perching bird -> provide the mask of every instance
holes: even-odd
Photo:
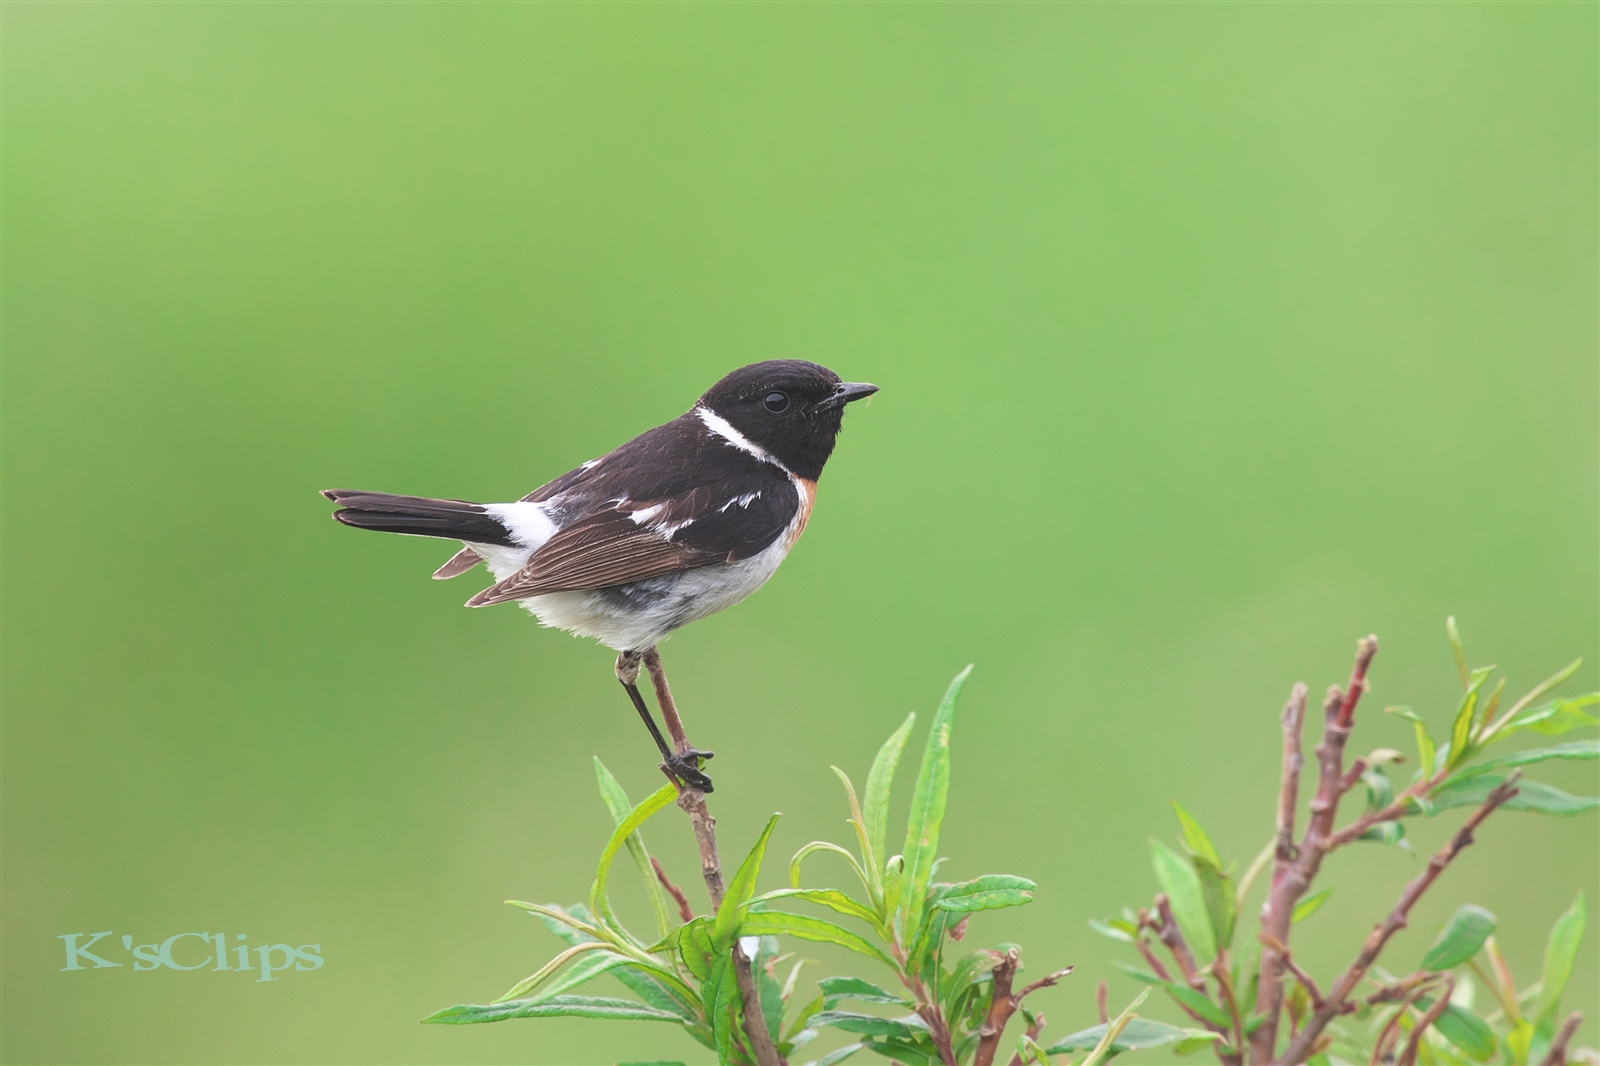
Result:
[[[615,670],[662,753],[666,771],[703,792],[713,788],[698,762],[711,753],[669,749],[635,684],[642,657],[675,629],[742,601],[770,578],[805,528],[815,500],[817,481],[835,445],[846,404],[879,391],[871,384],[843,382],[826,367],[800,360],[776,360],[746,366],[730,373],[706,392],[688,412],[551,481],[517,502],[492,504],[329,489],[322,494],[341,506],[332,517],[349,526],[389,532],[461,540],[466,546],[433,574],[452,579],[484,561],[497,582],[466,601],[471,608],[516,600],[546,625],[596,639],[619,652]]]

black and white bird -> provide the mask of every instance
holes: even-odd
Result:
[[[711,753],[670,749],[640,696],[636,683],[641,659],[673,630],[742,601],[771,577],[805,528],[814,504],[818,479],[834,447],[846,404],[879,391],[875,385],[846,382],[818,363],[779,359],[746,366],[730,373],[705,393],[688,412],[549,482],[516,502],[484,504],[349,490],[327,490],[322,494],[340,506],[333,518],[358,528],[463,541],[464,547],[432,576],[453,579],[484,561],[496,582],[467,601],[470,608],[517,601],[545,625],[597,640],[619,652],[615,670],[661,751],[667,771],[696,789],[712,791],[699,762]]]

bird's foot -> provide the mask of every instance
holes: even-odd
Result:
[[[714,792],[712,781],[700,768],[700,760],[712,758],[715,753],[691,748],[685,752],[668,754],[662,764],[664,770],[689,787],[704,793]]]

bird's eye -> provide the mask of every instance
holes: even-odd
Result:
[[[778,391],[769,392],[764,398],[762,403],[768,411],[774,413],[782,413],[789,405],[789,399],[785,393]]]

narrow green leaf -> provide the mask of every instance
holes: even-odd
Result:
[[[882,745],[875,758],[866,780],[862,814],[870,852],[864,857],[867,867],[880,882],[886,853],[887,824],[893,779],[905,745],[916,718],[912,712],[902,724]]]
[[[1385,713],[1392,713],[1411,720],[1414,727],[1418,752],[1418,780],[1432,772],[1437,757],[1435,744],[1428,731],[1424,720],[1409,707],[1400,706],[1384,707]]]
[[[718,955],[728,952],[739,931],[744,908],[754,894],[755,885],[768,840],[780,816],[775,813],[769,820],[755,844],[729,882],[716,915],[712,931],[712,940]]]
[[[862,1043],[867,1050],[875,1052],[903,1066],[939,1066],[940,1059],[937,1051],[929,1041],[921,1044],[912,1044],[890,1038],[877,1038],[868,1036]]]
[[[1143,983],[1154,985],[1164,985],[1166,982],[1149,969],[1124,963],[1119,960],[1113,960],[1113,965],[1128,976]]]
[[[621,928],[612,914],[607,892],[610,869],[617,853],[631,836],[653,815],[674,801],[677,796],[677,789],[669,782],[639,804],[618,825],[602,853],[598,866],[596,879],[591,894],[590,909],[598,915],[601,922],[621,933]]]
[[[1521,717],[1526,708],[1570,678],[1581,665],[1583,661],[1581,657],[1536,686],[1517,701],[1498,722],[1491,725],[1485,734],[1485,743],[1502,733],[1507,733],[1519,727],[1513,723]]]
[[[925,1028],[908,1024],[903,1021],[854,1012],[826,1010],[813,1017],[812,1021],[813,1027],[834,1027],[844,1031],[866,1035],[895,1037],[909,1041],[915,1041],[920,1033],[926,1032]]]
[[[1433,1025],[1437,1031],[1474,1061],[1485,1063],[1496,1051],[1495,1035],[1487,1023],[1470,1010],[1452,1003],[1448,1005]],[[1418,1010],[1425,1011],[1435,1002],[1431,997],[1423,996],[1417,999]]]
[[[1117,919],[1105,920],[1091,919],[1088,923],[1092,930],[1106,937],[1126,943],[1133,944],[1137,942],[1135,931],[1125,927],[1131,924]]]
[[[1117,1053],[1163,1047],[1185,1040],[1198,1039],[1208,1043],[1220,1038],[1220,1034],[1192,1028],[1182,1028],[1140,1017],[1130,1019],[1112,1043],[1110,1050]],[[1046,1054],[1054,1055],[1095,1048],[1103,1038],[1109,1026],[1106,1022],[1062,1038],[1045,1049]]]
[[[636,831],[627,838],[626,845],[644,883],[645,889],[660,936],[665,937],[674,928],[673,913],[668,909],[663,891],[650,863],[649,856],[640,831]],[[594,762],[600,793],[615,823],[621,823],[631,811],[632,805],[621,785],[596,755]]]
[[[1175,799],[1170,801],[1180,823],[1185,841],[1191,853],[1198,859],[1208,864],[1217,870],[1222,872],[1223,864],[1211,840],[1199,823]]]
[[[1294,907],[1291,917],[1291,924],[1296,924],[1308,917],[1320,908],[1331,895],[1333,888],[1329,887],[1304,898]]]
[[[733,1030],[733,1006],[737,998],[737,986],[730,953],[723,953],[714,960],[710,973],[702,986],[701,997],[713,1034],[713,1044],[720,1063],[732,1062]]]
[[[1549,785],[1524,779],[1517,783],[1518,792],[1502,805],[1502,809],[1566,816],[1571,816],[1600,807],[1600,797],[1575,797]],[[1448,786],[1442,784],[1430,797],[1434,813],[1454,808],[1480,805],[1486,800],[1490,792],[1505,780],[1505,774],[1486,773],[1457,780]]]
[[[1464,688],[1470,687],[1471,681],[1463,644],[1453,616],[1448,616],[1446,621],[1447,635],[1452,648],[1454,659],[1463,684]]]
[[[859,919],[876,927],[878,916],[869,908],[842,892],[834,889],[783,889],[766,893],[752,900],[749,905],[752,911],[770,910],[770,904],[778,900],[793,899],[816,903],[827,907],[838,913]]]
[[[507,904],[532,913],[555,935],[570,945],[600,939],[601,930],[592,923],[592,915],[579,903],[565,908],[552,904],[543,905],[508,899]]]
[[[533,974],[517,983],[506,993],[493,1002],[499,1003],[517,999],[526,998],[526,994],[550,978],[569,962],[581,954],[601,950],[609,950],[608,946],[597,941],[577,944],[560,953]]]
[[[1219,949],[1231,947],[1237,915],[1237,903],[1231,879],[1216,867],[1196,856],[1191,863],[1200,885],[1203,901],[1209,924]]]
[[[1472,958],[1482,947],[1486,938],[1496,930],[1496,918],[1491,912],[1477,905],[1467,904],[1457,908],[1418,965],[1421,970],[1448,970]]]
[[[1552,760],[1592,760],[1600,757],[1600,737],[1591,739],[1569,742],[1545,748],[1527,750],[1506,755],[1474,765],[1447,779],[1441,785],[1451,784],[1454,779],[1474,775],[1483,772]]]
[[[1147,998],[1150,990],[1146,989],[1139,994],[1116,1018],[1112,1019],[1100,1041],[1083,1060],[1082,1066],[1100,1066],[1116,1053],[1112,1050],[1115,1041],[1136,1016],[1135,1012]]]
[[[1225,1027],[1231,1026],[1231,1018],[1205,995],[1189,987],[1162,979],[1148,969],[1114,961],[1114,965],[1125,974],[1144,983],[1163,989],[1177,1001],[1187,1006],[1201,1017]]]
[[[896,924],[904,930],[921,916],[929,879],[937,854],[940,830],[948,798],[951,736],[956,703],[973,667],[969,665],[952,680],[932,722],[915,785],[904,850],[904,867],[900,875],[901,890]]]
[[[940,894],[935,906],[943,910],[962,913],[1016,906],[1030,902],[1037,887],[1031,880],[1010,875],[985,875],[976,879],[951,886]]]
[[[1527,729],[1546,735],[1559,735],[1577,728],[1591,727],[1600,724],[1600,719],[1586,712],[1584,708],[1600,703],[1600,693],[1591,693],[1565,700],[1558,700],[1524,712],[1507,723],[1506,732],[1518,729]]]
[[[906,1006],[907,1001],[886,991],[877,985],[855,977],[832,977],[820,979],[817,983],[824,998],[826,1008],[830,1009],[838,1003],[846,1000]]]
[[[1511,1062],[1518,1063],[1528,1063],[1532,1061],[1529,1055],[1530,1045],[1535,1031],[1532,1023],[1524,1019],[1513,1026],[1510,1032],[1504,1038],[1508,1049],[1511,1053]]]
[[[792,936],[813,941],[834,943],[874,959],[894,968],[894,964],[884,952],[860,936],[827,920],[781,911],[748,911],[745,917],[742,930],[745,935],[763,935]]]
[[[791,888],[800,889],[802,865],[804,858],[815,852],[822,851],[837,854],[844,858],[865,888],[871,893],[871,882],[866,872],[857,861],[855,856],[842,847],[827,841],[814,841],[807,844],[797,851],[790,861],[789,872]]]
[[[1167,894],[1178,927],[1198,961],[1203,965],[1215,957],[1217,949],[1200,882],[1191,864],[1158,839],[1150,840],[1154,871],[1163,891]]]
[[[1571,907],[1560,916],[1553,927],[1547,943],[1541,993],[1538,1008],[1532,1013],[1535,1018],[1553,1017],[1559,1006],[1559,1000],[1570,977],[1586,925],[1586,895],[1580,890]]]
[[[1375,767],[1363,773],[1362,778],[1366,790],[1368,811],[1381,811],[1393,803],[1393,788],[1385,771],[1380,767]]]
[[[1451,731],[1451,742],[1446,761],[1447,766],[1453,767],[1462,763],[1472,752],[1473,746],[1471,742],[1478,701],[1481,690],[1494,668],[1487,667],[1471,671],[1468,688],[1458,707]]]
[[[602,997],[558,996],[545,1000],[522,1000],[486,1005],[459,1005],[439,1011],[422,1021],[431,1024],[460,1024],[481,1023],[528,1017],[579,1017],[618,1020],[639,1020],[662,1021],[681,1024],[683,1020],[678,1016],[627,1000]]]

